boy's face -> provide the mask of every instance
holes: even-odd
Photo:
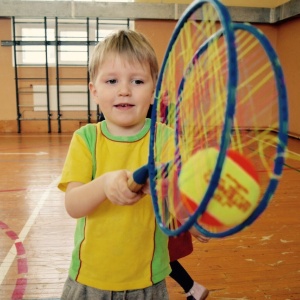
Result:
[[[153,100],[153,96],[155,85],[152,78],[149,64],[141,64],[138,62],[129,63],[124,57],[114,54],[110,54],[105,60],[99,69],[96,77],[94,83],[90,83],[89,87],[94,100],[100,107],[100,109],[104,115],[107,122],[108,130],[115,135],[133,135],[140,131],[144,124],[149,107]]]

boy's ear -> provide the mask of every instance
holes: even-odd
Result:
[[[95,90],[94,86],[92,82],[89,82],[89,88],[91,95],[95,96]]]
[[[96,88],[94,86],[92,82],[90,82],[89,85],[89,89],[90,93],[93,98],[93,99],[97,104],[97,100],[98,100]]]

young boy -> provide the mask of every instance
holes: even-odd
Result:
[[[154,50],[144,36],[134,31],[122,30],[110,36],[96,46],[91,59],[89,69],[91,81],[89,87],[93,99],[99,106],[106,120],[94,125],[88,125],[81,128],[74,133],[58,187],[65,192],[65,207],[70,216],[78,219],[75,234],[75,244],[68,278],[64,287],[62,298],[72,300],[93,299],[163,300],[168,298],[165,279],[171,271],[169,263],[168,248],[168,238],[159,228],[156,222],[150,195],[131,192],[127,186],[127,181],[131,172],[147,163],[148,153],[150,120],[145,117],[152,101],[158,72],[158,64]],[[96,130],[96,142],[91,142]]]

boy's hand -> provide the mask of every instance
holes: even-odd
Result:
[[[203,243],[205,243],[209,242],[210,238],[205,236],[198,231],[195,227],[191,227],[189,230],[190,233],[199,241]],[[183,218],[178,220],[182,225],[184,223],[188,220],[185,218]]]
[[[205,243],[209,242],[210,238],[205,236],[198,231],[195,227],[193,227],[189,230],[192,235],[199,241],[203,243]]]
[[[130,173],[129,171],[123,170],[118,170],[120,171],[109,172],[104,175],[105,177],[104,191],[108,199],[113,203],[117,205],[130,205],[134,204],[141,199],[145,195],[142,193],[135,193],[131,191],[128,187],[127,183]]]
[[[143,187],[141,191],[145,194],[149,194],[150,195],[151,194],[150,185],[149,179],[147,179],[147,181]]]

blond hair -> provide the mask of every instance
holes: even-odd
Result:
[[[93,83],[97,75],[98,71],[108,54],[114,53],[122,56],[128,59],[129,63],[133,63],[137,61],[142,64],[149,63],[152,78],[155,83],[158,75],[158,64],[156,55],[154,49],[144,35],[135,31],[131,30],[120,30],[110,35],[102,41],[97,44],[94,50],[89,63],[89,70],[90,78]]]

